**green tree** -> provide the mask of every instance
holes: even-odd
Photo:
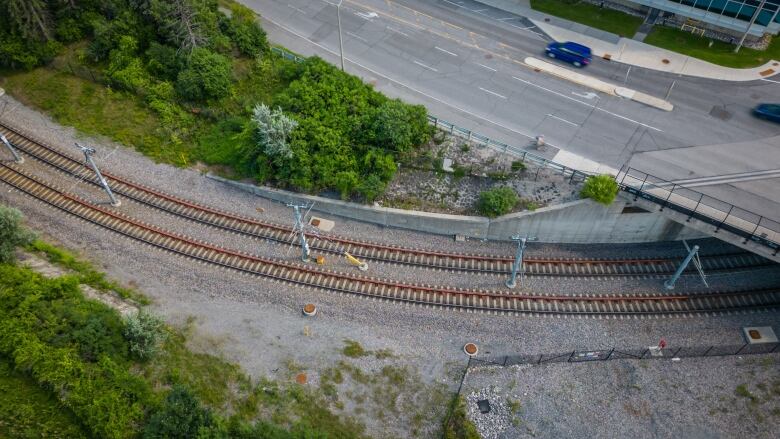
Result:
[[[425,107],[408,105],[397,99],[386,101],[377,110],[372,125],[376,144],[381,147],[385,147],[400,152],[407,152],[413,148],[427,142],[430,138],[430,128],[427,122],[427,115]]]
[[[147,360],[154,356],[165,337],[164,324],[161,319],[144,311],[140,311],[126,318],[123,334],[128,343],[131,354],[142,360]]]
[[[286,160],[292,158],[293,154],[292,150],[286,142],[291,132],[299,125],[296,121],[283,113],[280,107],[272,111],[266,104],[259,104],[254,107],[253,114],[251,119],[255,127],[255,136],[258,147],[268,156],[277,160]],[[251,151],[248,158],[250,161],[254,161],[258,155],[255,151]]]
[[[618,185],[613,176],[605,174],[594,176],[589,176],[586,180],[580,194],[584,198],[589,198],[599,203],[606,205],[610,205],[616,197],[619,190]]]
[[[481,192],[478,203],[478,209],[480,213],[491,218],[506,214],[512,210],[519,201],[517,194],[511,187],[504,186]]]
[[[143,439],[155,439],[159,438],[172,439],[179,438],[186,439],[200,437],[201,433],[206,433],[215,423],[212,413],[207,409],[201,406],[199,402],[188,389],[180,385],[175,385],[167,397],[162,408],[152,415],[144,431]]]
[[[223,56],[205,48],[195,48],[192,53],[187,68],[179,73],[176,83],[176,88],[180,95],[194,101],[200,101],[206,99],[216,99],[226,96],[230,93],[232,71],[230,61]]]
[[[0,205],[0,263],[8,263],[13,262],[15,258],[14,253],[16,247],[29,244],[33,241],[35,237],[33,233],[23,228],[22,223],[23,215],[16,209]]]
[[[52,39],[50,13],[46,1],[42,0],[2,0],[1,4],[4,10],[14,27],[15,32],[27,39],[44,40],[48,41]]]

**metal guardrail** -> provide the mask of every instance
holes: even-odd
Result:
[[[744,238],[744,243],[751,241],[774,250],[773,255],[777,255],[780,250],[780,223],[736,206],[732,204],[690,189],[677,184],[629,167],[624,167],[619,172],[616,180],[623,191],[633,194],[636,199],[640,197],[659,205],[661,210],[668,208],[688,216],[687,221],[694,219],[716,226],[715,232],[723,230]]]
[[[452,135],[457,136],[482,145],[519,157],[522,162],[528,161],[539,166],[555,170],[566,176],[570,177],[570,181],[583,181],[591,174],[568,167],[545,158],[522,148],[499,142],[486,136],[458,126],[452,123],[434,116],[427,114],[428,122],[438,129],[442,129]],[[272,47],[271,50],[283,58],[289,60],[296,62],[304,62],[306,59],[278,47]]]

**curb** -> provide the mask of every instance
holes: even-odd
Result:
[[[629,88],[621,87],[615,85],[587,75],[532,57],[527,57],[523,62],[536,70],[545,72],[577,84],[611,95],[625,98],[637,102],[665,111],[672,111],[674,107],[670,102]]]

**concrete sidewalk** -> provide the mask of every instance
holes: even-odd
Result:
[[[765,79],[780,73],[780,61],[773,60],[761,66],[747,69],[740,69],[724,67],[698,59],[610,33],[536,11],[530,8],[529,0],[477,0],[482,3],[514,14],[526,17],[540,29],[556,41],[575,41],[591,48],[595,56],[603,57],[607,55],[613,61],[650,69],[683,75],[717,80],[740,81],[749,81]]]

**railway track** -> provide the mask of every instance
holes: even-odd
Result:
[[[118,213],[108,208],[95,205],[26,174],[11,165],[0,163],[0,181],[48,205],[100,227],[163,250],[213,265],[263,277],[320,289],[393,301],[437,307],[444,307],[487,312],[580,315],[630,315],[685,315],[703,313],[722,313],[760,309],[776,309],[780,303],[780,288],[734,292],[706,293],[690,295],[649,294],[641,295],[617,295],[601,294],[570,296],[535,294],[506,294],[495,292],[403,283],[333,272],[311,266],[261,257],[221,248],[164,230]]]
[[[356,240],[337,236],[320,237],[308,235],[309,247],[315,252],[340,254],[346,251],[359,258],[377,262],[407,265],[453,271],[461,271],[494,274],[507,274],[511,269],[513,257],[431,251]],[[289,226],[262,221],[209,207],[156,190],[104,171],[105,176],[115,193],[176,216],[251,237],[289,244],[293,238]],[[673,273],[680,259],[631,259],[627,260],[593,259],[548,259],[525,257],[524,261],[525,275],[536,276],[616,277],[663,277]],[[0,124],[8,139],[18,150],[43,163],[67,174],[80,178],[84,175],[85,167],[83,163],[15,128]],[[701,257],[703,268],[708,273],[751,269],[773,264],[769,261],[753,253],[742,252]],[[93,179],[84,179],[90,183],[97,184]]]

